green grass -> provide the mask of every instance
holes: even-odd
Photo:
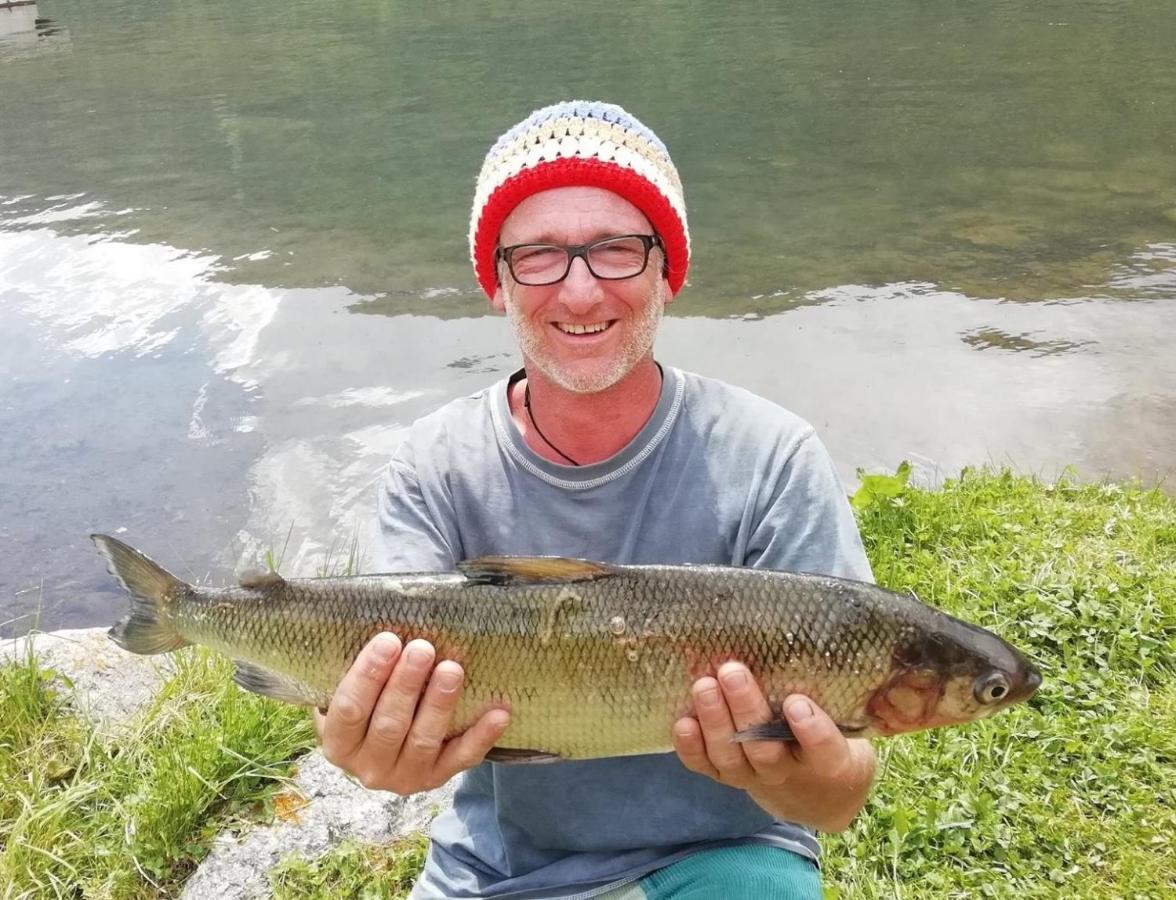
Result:
[[[207,852],[214,836],[223,828],[263,815],[266,800],[289,773],[291,760],[314,744],[307,713],[241,691],[230,681],[231,665],[203,651],[177,653],[178,669],[149,707],[118,732],[98,733],[76,717],[64,692],[30,660],[0,668],[0,821],[0,887],[4,898],[47,897],[132,898],[171,895]]]
[[[988,721],[880,742],[881,775],[867,808],[847,833],[824,838],[827,894],[832,898],[1071,897],[1168,897],[1176,890],[1176,502],[1159,492],[1115,484],[1045,483],[1005,472],[967,471],[934,492],[910,487],[904,476],[867,476],[854,502],[878,581],[997,631],[1028,651],[1043,671],[1045,683],[1033,701]],[[239,691],[230,682],[228,665],[200,652],[180,654],[181,668],[154,703],[118,740],[96,733],[73,714],[69,694],[29,659],[0,667],[0,885],[6,897],[148,897],[173,894],[222,828],[273,815],[269,800],[295,756],[313,743],[305,713]],[[346,843],[318,860],[287,859],[270,876],[276,897],[401,898],[422,863],[426,841],[418,836],[383,848]]]
[[[835,897],[1170,897],[1176,889],[1176,529],[1176,503],[1159,492],[1108,484],[1085,485],[1065,479],[1051,485],[1003,472],[967,471],[934,493],[904,486],[905,476],[867,480],[858,497],[859,519],[877,580],[993,630],[1028,650],[1043,672],[1044,686],[1028,705],[967,727],[932,731],[879,744],[882,775],[867,809],[846,834],[825,839],[827,881]]]
[[[296,856],[286,859],[270,872],[270,881],[276,900],[401,900],[407,896],[423,864],[428,847],[428,840],[423,834],[417,833],[388,845],[368,845],[348,840],[312,862]]]

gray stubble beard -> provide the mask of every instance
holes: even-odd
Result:
[[[633,328],[628,339],[620,350],[603,370],[585,374],[572,373],[561,368],[560,363],[545,351],[543,339],[520,313],[513,292],[514,285],[504,283],[505,307],[513,334],[528,365],[536,368],[547,378],[568,392],[580,394],[599,393],[618,384],[647,356],[651,354],[664,309],[666,297],[666,284],[659,278],[654,284],[641,315],[632,321]]]

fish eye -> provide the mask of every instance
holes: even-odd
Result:
[[[991,672],[976,681],[974,687],[974,696],[979,703],[987,705],[998,702],[1007,697],[1010,691],[1010,686],[1008,680],[1002,672]]]

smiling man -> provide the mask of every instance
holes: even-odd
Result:
[[[478,179],[469,234],[475,273],[495,308],[509,316],[524,367],[503,381],[419,420],[391,463],[379,497],[382,567],[387,571],[452,570],[458,561],[482,555],[562,555],[629,564],[709,563],[800,570],[869,580],[869,567],[849,508],[828,455],[808,423],[750,392],[655,362],[652,348],[663,311],[684,283],[691,253],[682,187],[666,148],[649,129],[616,105],[572,101],[541,109],[503,135],[489,151]],[[693,685],[694,715],[666,725],[675,753],[538,765],[502,765],[482,760],[510,723],[507,709],[490,710],[462,735],[448,736],[464,673],[455,661],[438,659],[428,643],[381,634],[364,649],[317,724],[325,756],[368,786],[407,794],[435,787],[464,771],[453,805],[434,822],[431,850],[413,898],[517,897],[645,900],[677,898],[818,898],[821,894],[814,830],[844,829],[864,803],[875,767],[869,743],[844,738],[830,719],[806,697],[789,697],[783,707],[797,742],[731,742],[733,732],[771,717],[765,697],[740,661],[728,661]]]

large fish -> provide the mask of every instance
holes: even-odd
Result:
[[[116,576],[134,599],[133,611],[110,630],[110,638],[130,652],[153,655],[196,643],[226,654],[236,662],[235,680],[244,688],[291,703],[327,706],[336,686],[363,645],[381,630],[432,642],[439,657],[463,664],[467,682],[454,720],[457,734],[492,705],[510,706],[512,723],[489,758],[504,761],[587,758],[669,751],[672,722],[691,711],[691,684],[729,659],[743,661],[762,685],[777,718],[739,733],[736,739],[791,739],[779,705],[792,692],[807,694],[850,736],[883,736],[980,719],[1031,696],[1041,677],[1021,653],[992,633],[875,585],[829,577],[757,569],[710,566],[622,566],[559,558],[483,558],[461,563],[457,573],[372,575],[286,580],[274,573],[243,579],[239,587],[218,590],[189,586],[125,543],[105,535],[92,536]]]

